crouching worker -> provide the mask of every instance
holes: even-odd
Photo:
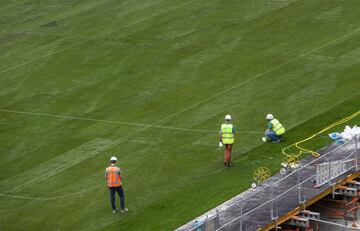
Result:
[[[114,155],[110,160],[111,165],[110,166],[106,168],[105,177],[108,186],[110,191],[110,200],[113,213],[117,213],[117,209],[115,205],[115,192],[117,192],[120,198],[120,204],[121,210],[119,210],[123,213],[129,211],[127,210],[129,209],[125,208],[125,203],[124,192],[122,186],[122,178],[120,168],[116,166],[117,159]]]
[[[278,120],[274,118],[272,114],[268,114],[266,117],[266,119],[268,122],[267,129],[265,133],[265,136],[267,137],[263,137],[263,140],[264,142],[269,141],[276,143],[280,142],[282,140],[282,136],[285,132],[285,128],[282,125]]]

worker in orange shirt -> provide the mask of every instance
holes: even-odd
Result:
[[[107,182],[107,186],[109,187],[110,192],[110,196],[111,206],[113,210],[113,213],[116,213],[117,211],[115,204],[115,192],[117,192],[120,198],[120,204],[121,210],[119,210],[123,213],[129,211],[127,210],[129,209],[125,208],[125,203],[124,192],[122,186],[122,178],[120,168],[116,166],[117,159],[114,155],[110,160],[111,165],[110,166],[106,168],[105,174],[105,178]]]

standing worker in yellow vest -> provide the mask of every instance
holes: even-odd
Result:
[[[267,129],[265,133],[265,136],[267,137],[263,137],[263,141],[266,142],[268,139],[274,143],[277,143],[281,141],[282,140],[282,136],[285,132],[285,129],[281,123],[276,119],[274,117],[271,113],[266,116],[266,120],[268,121]]]
[[[223,143],[225,145],[224,162],[224,166],[229,167],[231,167],[230,166],[232,147],[234,143],[235,130],[233,124],[231,124],[231,117],[230,115],[226,115],[225,118],[225,123],[222,124],[221,127],[219,135],[220,140],[219,144],[221,147]]]
[[[107,186],[109,187],[110,192],[110,196],[111,206],[113,210],[113,213],[116,213],[117,211],[115,204],[115,192],[117,192],[120,198],[120,204],[121,210],[119,210],[123,213],[129,211],[127,210],[129,209],[125,208],[125,203],[124,192],[122,186],[122,178],[120,168],[116,166],[117,159],[114,155],[110,160],[111,165],[110,166],[106,168],[105,174],[105,178],[107,182]]]

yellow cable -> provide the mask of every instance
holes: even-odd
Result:
[[[318,132],[303,140],[297,142],[286,147],[282,149],[282,153],[288,158],[293,156],[298,157],[302,155],[304,153],[310,153],[315,157],[319,157],[320,155],[319,153],[308,149],[302,148],[304,147],[299,146],[300,144],[312,139],[318,135],[333,128],[346,122],[354,118],[359,115],[360,115],[360,110],[353,114],[334,123],[325,128]],[[292,147],[296,147],[299,151],[296,155],[296,152],[295,154],[291,153],[291,154],[286,153],[286,151]]]

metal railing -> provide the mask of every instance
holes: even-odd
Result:
[[[223,231],[228,230],[249,231],[253,231],[273,222],[276,224],[277,219],[281,216],[291,211],[295,208],[303,205],[303,203],[321,193],[326,188],[333,185],[334,181],[340,176],[351,171],[356,171],[359,169],[358,162],[358,141],[359,137],[357,137],[323,154],[319,157],[299,167],[277,181],[268,180],[252,194],[241,199],[232,205],[221,211],[217,210],[212,215],[208,215],[201,221],[197,221],[189,231]],[[347,150],[338,155],[331,155],[343,149]],[[261,217],[261,221],[254,219],[254,217]],[[294,183],[289,186],[289,182]],[[317,167],[319,166],[328,166],[326,167]],[[350,149],[346,149],[349,145]],[[322,177],[320,181],[320,174]]]

